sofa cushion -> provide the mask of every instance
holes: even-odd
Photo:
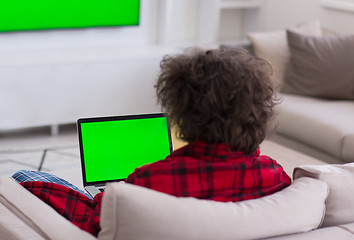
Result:
[[[201,200],[193,198],[179,198],[149,189],[129,184],[119,183],[108,184],[103,199],[101,217],[101,230],[98,236],[100,240],[128,239],[151,239],[155,240],[180,239],[254,239],[307,231],[317,228],[321,223],[325,210],[324,202],[328,193],[327,185],[320,181],[309,178],[302,178],[295,181],[288,187],[279,192],[262,198],[238,202],[219,202],[208,200]]]
[[[302,95],[335,99],[354,99],[354,36],[324,37],[317,37],[304,35],[293,31],[287,31],[288,43],[290,50],[290,61],[285,76],[282,92]]]
[[[20,225],[15,228],[17,239],[27,239],[27,234],[36,234],[38,235],[37,239],[42,239],[40,238],[57,240],[66,239],[75,239],[92,240],[97,239],[90,234],[81,230],[56,212],[56,211],[28,191],[12,179],[7,177],[0,177],[0,204],[7,210],[3,210],[10,216],[18,218],[13,221]],[[1,233],[0,236],[3,236],[2,233],[10,235],[13,228],[15,227],[6,225],[11,223],[7,222],[4,215],[0,214],[1,221],[0,228]],[[21,222],[23,222],[27,227],[22,227]],[[5,228],[6,232],[2,232]]]
[[[299,141],[336,157],[340,160],[348,162],[354,161],[354,149],[352,144],[354,140],[354,101],[334,101],[302,96],[287,94],[281,94],[282,102],[276,106],[278,125],[276,131],[283,135]]]
[[[342,224],[354,223],[354,196],[353,192],[354,186],[354,163],[349,163],[343,165],[339,164],[317,165],[306,165],[295,168],[293,176],[294,179],[298,179],[302,177],[311,177],[322,181],[328,184],[329,188],[329,195],[326,201],[326,214],[322,225],[323,227],[334,226]]]
[[[256,56],[265,59],[271,63],[273,68],[274,74],[273,80],[278,88],[282,85],[285,72],[287,66],[289,62],[290,56],[290,51],[288,46],[286,33],[285,29],[280,31],[264,32],[253,32],[246,34],[251,43]],[[301,24],[292,29],[303,34],[314,36],[322,36],[322,32],[319,21],[317,21]]]

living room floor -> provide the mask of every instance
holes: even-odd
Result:
[[[74,123],[69,125],[61,125],[57,135],[51,135],[51,127],[45,127],[7,132],[0,132],[0,176],[10,176],[18,170],[39,170],[49,172],[55,171],[55,174],[63,172],[70,175],[71,174],[80,175],[81,169],[79,147],[76,126]],[[300,165],[309,164],[324,164],[324,162],[280,145],[271,141],[264,141],[261,145],[261,153],[271,157],[281,164],[287,173],[291,176],[294,168]],[[172,133],[172,139],[174,148],[178,148],[184,145],[184,143],[175,139],[173,130]],[[77,176],[77,184],[81,183],[80,176]]]
[[[0,176],[10,176],[17,171],[22,169],[31,170],[40,170],[45,171],[62,170],[80,168],[80,157],[76,129],[75,125],[64,125],[60,127],[58,135],[52,136],[50,132],[50,127],[45,127],[21,130],[2,132],[0,132]]]

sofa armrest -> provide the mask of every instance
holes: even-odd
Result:
[[[5,177],[0,177],[0,209],[7,214],[5,215],[0,214],[0,237],[4,234],[9,237],[13,237],[8,239],[32,239],[50,239],[56,240],[69,239],[75,239],[94,240],[96,238],[90,234],[80,229],[67,220],[53,209],[28,191],[11,178]],[[12,222],[8,222],[6,218],[7,216],[11,216]],[[18,224],[18,228],[14,228],[14,223]]]

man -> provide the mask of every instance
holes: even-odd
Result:
[[[161,71],[156,86],[158,100],[179,131],[178,136],[189,144],[175,151],[164,159],[138,168],[128,176],[125,182],[153,189],[179,197],[192,197],[220,201],[238,201],[257,198],[274,193],[290,185],[291,181],[281,166],[269,157],[260,155],[259,145],[265,138],[269,129],[269,123],[273,115],[273,108],[276,103],[270,76],[272,72],[271,67],[268,62],[248,54],[245,50],[237,49],[217,49],[205,51],[195,50],[189,53],[172,56],[166,56],[161,63]],[[55,176],[47,176],[43,179],[38,179],[43,173],[20,171],[13,176],[26,188],[49,204],[69,220],[79,227],[95,235],[99,232],[99,218],[103,193],[97,194],[93,201],[75,189],[69,184],[53,183]]]

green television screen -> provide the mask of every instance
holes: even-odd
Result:
[[[33,30],[65,29],[76,28],[105,27],[120,26],[135,26],[139,24],[140,0],[0,0],[0,32],[26,31]]]

